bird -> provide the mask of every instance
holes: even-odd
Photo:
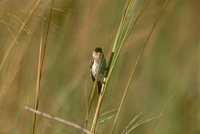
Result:
[[[97,47],[93,50],[92,55],[92,57],[90,67],[90,75],[92,79],[93,82],[97,81],[95,82],[97,82],[98,90],[98,95],[100,95],[102,89],[102,85],[104,77],[104,75],[106,68],[106,58],[105,60],[103,50],[101,47]]]

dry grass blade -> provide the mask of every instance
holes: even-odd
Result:
[[[14,35],[10,27],[7,27],[8,30],[12,37],[13,39],[14,37]],[[19,45],[19,43],[16,39],[16,45]]]
[[[11,50],[15,44],[21,32],[24,30],[24,26],[32,15],[34,11],[35,11],[38,6],[40,2],[40,0],[37,0],[35,4],[34,4],[32,9],[30,11],[28,15],[24,21],[23,22],[19,30],[15,36],[15,37],[12,42],[4,56],[3,59],[0,64],[0,71],[2,69],[3,65],[4,65],[7,58],[11,51]]]
[[[157,118],[158,117],[150,117],[152,118],[145,119],[143,118],[140,120],[128,130],[124,133],[127,134],[128,134],[135,129],[140,126],[153,120]]]
[[[100,95],[99,98],[96,109],[92,124],[91,131],[94,132],[95,132],[97,122],[99,114],[101,107],[105,92],[107,85],[107,83],[110,77],[109,77],[111,72],[110,71],[110,67],[112,66],[113,62],[113,58],[115,57],[115,53],[117,50],[119,43],[120,43],[120,39],[124,31],[124,26],[126,22],[129,11],[130,13],[130,8],[132,4],[133,1],[131,0],[127,0],[127,2],[124,13],[120,22],[117,32],[115,39],[113,44],[112,51],[108,65],[108,69],[106,70],[105,77],[103,81],[102,90]]]
[[[166,110],[166,109],[170,103],[173,98],[175,94],[176,90],[175,89],[166,103],[163,107],[159,114],[157,119],[153,126],[149,131],[148,134],[152,134],[154,129],[155,129],[156,126],[159,122],[164,114]]]
[[[24,24],[22,23],[24,22],[20,20],[19,17],[18,17],[15,15],[13,15],[15,19],[19,22],[20,25],[23,25],[24,30],[27,34],[32,34],[31,30]]]
[[[39,95],[40,91],[41,79],[43,67],[44,59],[46,48],[47,40],[49,32],[50,25],[52,13],[53,3],[54,1],[52,0],[51,10],[49,15],[49,19],[47,27],[46,36],[43,44],[43,26],[42,24],[41,39],[40,44],[39,55],[38,64],[37,73],[36,88],[36,93],[35,108],[37,110],[39,106],[39,99],[40,93]],[[33,134],[35,134],[36,124],[36,114],[34,115],[33,124]]]
[[[7,85],[11,85],[11,84],[19,70],[19,67],[17,67],[16,71],[15,71],[13,75],[12,73],[12,78],[10,79],[9,84],[4,84]],[[0,100],[1,100],[3,93],[4,92],[5,92],[7,88],[8,87],[4,88],[0,91]],[[11,28],[7,26],[7,28],[12,37],[14,37],[14,35],[11,29],[9,29]],[[16,41],[16,44],[19,45],[18,41]]]
[[[92,92],[90,98],[89,105],[88,105],[86,119],[85,124],[85,128],[87,128],[89,119],[90,112],[92,104],[94,97],[95,90],[97,82],[96,79],[93,85]]]
[[[7,28],[12,28],[11,25],[10,25],[4,21],[2,20],[0,20],[0,23],[4,24]]]
[[[132,18],[124,35],[124,37],[121,37],[121,43],[120,44],[122,45],[119,45],[119,48],[116,55],[112,66],[110,70],[110,75],[109,73],[108,79],[110,77],[114,68],[116,62],[119,56],[123,46],[125,46],[123,44],[125,43],[129,34],[131,30],[132,28],[133,30],[133,28],[138,20],[139,20],[140,17],[146,8],[150,1],[151,0],[146,0],[144,5],[142,9],[138,15],[133,23],[132,24],[133,18],[132,16]]]
[[[134,22],[133,23],[133,24],[130,23],[128,27],[130,27],[127,29],[130,29],[126,31],[125,35],[128,36],[128,35],[130,32],[130,31],[139,19],[142,14],[146,8],[150,1],[151,0],[146,0],[144,5],[138,16],[136,18]],[[123,44],[122,46],[121,44],[120,47],[117,53],[116,57],[114,61],[113,66],[111,69],[111,74],[112,72],[114,65],[115,64],[122,49]],[[115,118],[112,130],[112,134],[113,132],[117,121],[118,115],[118,114],[117,112],[116,118]],[[127,38],[123,38],[122,40],[122,44],[126,41]]]
[[[29,111],[33,113],[44,117],[50,119],[61,123],[75,128],[85,132],[85,133],[90,134],[94,134],[89,131],[81,127],[81,126],[71,122],[55,116],[48,114],[44,112],[39,111],[29,107],[25,106],[24,108]]]
[[[101,117],[111,114],[115,113],[117,110],[118,109],[112,109],[114,110],[107,111],[101,114],[100,117]]]
[[[52,10],[52,16],[43,62],[41,64],[41,49],[43,49],[47,31],[52,0],[43,1],[41,0],[0,0],[0,27],[1,31],[0,44],[0,63],[1,67],[0,74],[0,134],[32,134],[33,128],[33,120],[36,116],[36,123],[35,134],[87,134],[84,131],[34,113],[24,109],[24,105],[36,111],[43,112],[70,122],[86,130],[90,131],[92,126],[94,115],[97,115],[95,119],[96,123],[95,134],[110,134],[126,87],[133,68],[156,19],[160,11],[166,0],[155,1],[151,0],[132,0],[130,12],[126,9],[129,0],[121,0],[117,1],[109,0],[92,1],[73,0],[69,1],[61,0],[55,1]],[[159,133],[159,134],[166,133],[173,134],[180,133],[196,134],[200,132],[200,99],[199,95],[200,91],[200,31],[198,30],[200,25],[199,10],[199,0],[189,1],[175,0],[168,3],[163,13],[150,38],[136,69],[120,112],[116,124],[113,134],[123,134],[127,133],[131,134],[140,133],[150,134]],[[105,78],[104,89],[101,94],[101,100],[99,101],[100,92],[97,87],[92,91],[94,84],[89,75],[90,69],[88,58],[92,58],[92,50],[97,47],[101,47],[107,64],[111,61],[107,77],[98,79],[102,81]],[[37,1],[40,1],[33,13],[29,16]],[[166,129],[166,127],[173,128],[175,123],[175,129]],[[113,59],[109,60],[112,52],[113,54]],[[38,102],[38,110],[34,108]],[[23,27],[21,33],[18,33],[21,27]],[[26,23],[23,22],[30,16]],[[141,112],[145,113],[138,116]],[[87,127],[84,126],[87,121]],[[124,15],[125,9],[127,13]],[[13,46],[11,45],[15,39]]]
[[[35,108],[37,111],[39,104],[39,94],[40,90],[41,76],[42,71],[43,57],[45,49],[44,51],[43,46],[43,22],[42,24],[41,37],[39,51],[38,63],[37,72],[36,88],[36,95],[35,104]],[[36,114],[34,114],[33,127],[33,134],[35,133],[36,118]]]
[[[12,83],[16,77],[17,73],[18,73],[20,68],[18,67],[17,67],[14,73],[13,73],[11,78],[9,79],[8,83],[4,84],[6,85],[3,89],[1,86],[0,95],[0,102],[2,102],[4,101],[1,101],[1,100],[3,96],[3,93],[4,95],[6,91],[7,93],[7,90],[8,86],[12,84]],[[1,103],[0,104],[1,106]]]
[[[88,115],[89,104],[88,100],[88,96],[87,89],[88,91],[87,87],[86,82],[85,80],[85,99],[86,97],[85,102],[87,111],[86,115],[87,113],[86,118],[85,125],[84,125],[87,130],[88,119],[89,113]]]
[[[122,99],[120,103],[120,104],[115,120],[113,126],[112,132],[113,134],[116,124],[116,123],[118,119],[120,111],[121,113],[122,106],[124,102],[127,92],[128,91],[131,80],[134,79],[135,74],[137,66],[138,66],[138,64],[140,61],[144,51],[151,36],[161,16],[164,11],[165,8],[169,1],[170,0],[167,0],[161,9],[159,14],[155,21],[151,30],[145,42],[143,47],[138,56],[136,62],[133,67],[132,71],[125,89]]]
[[[97,86],[97,79],[99,76],[99,75],[98,73],[93,84],[92,92],[90,98],[89,105],[87,109],[87,112],[85,124],[85,128],[87,128],[89,119],[90,112],[91,108],[94,98],[95,90]],[[99,68],[100,70],[102,66],[100,66]],[[100,59],[103,60],[103,57]],[[102,62],[101,60],[100,62]],[[102,65],[102,64],[101,63],[101,65]]]
[[[132,124],[134,122],[144,113],[142,112],[139,113],[139,114],[134,117],[124,129],[122,132],[122,134],[125,133],[126,129],[127,131],[128,129]]]
[[[123,17],[121,22],[120,25],[122,27],[119,27],[118,33],[114,43],[115,46],[115,43],[117,47],[118,45],[118,49],[116,50],[116,54],[114,55],[114,59],[111,65],[110,66],[110,70],[108,76],[108,81],[111,75],[116,62],[120,53],[122,49],[123,43],[124,45],[126,38],[127,40],[128,34],[131,30],[129,29],[131,29],[131,25],[133,21],[133,17],[134,18],[132,14],[129,22],[128,17],[130,13],[130,9],[133,2],[134,4],[135,0],[132,1],[129,1],[127,9],[125,10],[124,17]],[[128,23],[127,25],[125,24]]]
[[[3,83],[3,87],[1,84],[0,99],[0,103],[2,98],[4,95],[4,94],[8,92],[8,87],[12,85],[12,83],[16,77],[16,76],[20,69],[20,65],[16,65],[15,63],[16,67],[14,70],[16,71],[14,71],[9,75],[11,75],[10,77],[7,73],[7,76],[5,76],[9,78],[3,78],[8,80],[5,80],[4,85]],[[6,25],[8,31],[12,37],[13,39],[15,36],[12,30],[11,31],[12,27],[10,25],[5,22],[0,20],[0,22],[1,22],[5,25]],[[19,63],[21,59],[19,59],[21,58],[14,60],[19,62],[17,63]],[[19,43],[16,39],[16,45],[19,45]],[[18,57],[20,57],[19,55]]]
[[[127,18],[130,11],[131,6],[133,2],[133,0],[127,0],[127,2],[124,13],[120,22],[116,37],[114,41],[112,52],[115,52],[121,38],[122,38],[123,30],[124,30]]]

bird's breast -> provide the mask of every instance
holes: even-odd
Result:
[[[99,64],[95,62],[94,62],[92,66],[92,74],[95,78],[98,73],[99,68]]]

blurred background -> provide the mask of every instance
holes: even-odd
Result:
[[[148,43],[141,61],[136,71],[136,76],[132,81],[116,127],[115,133],[120,134],[133,118],[141,112],[144,112],[141,118],[149,118],[161,115],[159,119],[155,119],[136,128],[130,133],[141,134],[200,134],[200,30],[200,23],[199,0],[171,0],[167,6],[159,22]],[[91,93],[93,83],[89,75],[89,70],[91,55],[94,48],[100,45],[104,50],[107,61],[110,55],[113,41],[116,34],[116,30],[123,12],[126,0],[54,0],[52,15],[44,60],[44,66],[42,74],[39,104],[39,110],[45,112],[55,115],[72,122],[84,126],[89,97]],[[51,4],[49,0],[36,4],[37,0],[1,0],[0,3],[0,111],[0,134],[28,134],[32,133],[33,114],[25,110],[24,106],[34,107],[37,70],[37,66],[41,33],[46,37],[46,33]],[[164,2],[160,0],[152,0],[132,30],[122,50],[111,77],[100,114],[114,110],[118,107],[130,74],[137,57]],[[74,134],[81,133],[80,131],[70,127],[42,117],[37,117],[36,134]],[[101,124],[97,125],[97,134],[105,134],[109,133],[113,123],[113,118]],[[144,4],[144,0],[136,0],[135,13],[137,16]],[[97,100],[97,92],[92,108],[92,118]],[[26,21],[25,25],[22,24]],[[19,29],[23,26],[22,30]]]

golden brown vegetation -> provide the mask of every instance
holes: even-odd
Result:
[[[27,112],[23,106],[35,107],[35,103],[36,97],[35,93],[38,69],[38,63],[42,31],[43,39],[47,36],[46,31],[49,30],[44,58],[40,85],[39,106],[39,110],[59,117],[84,127],[88,107],[88,103],[93,85],[89,75],[89,64],[92,50],[99,45],[104,48],[108,61],[110,55],[120,21],[127,1],[120,0],[55,0],[52,10],[52,16],[48,29],[49,16],[51,9],[51,1],[29,0],[2,0],[0,3],[0,29],[1,33],[0,40],[0,134],[28,134],[32,133],[33,123],[33,113]],[[118,117],[114,133],[161,134],[196,134],[200,133],[200,100],[199,96],[200,90],[200,35],[199,0],[194,0],[190,1],[186,0],[171,0],[168,4],[162,16],[159,20],[150,38],[135,72],[134,79],[131,79],[129,87]],[[98,134],[104,134],[111,133],[113,125],[120,102],[135,62],[146,40],[165,1],[155,0],[151,0],[125,40],[110,77],[99,114],[95,132]],[[74,134],[81,133],[81,130],[58,123],[52,120],[47,119],[38,116],[36,124],[35,134]],[[135,0],[132,10],[133,22],[144,6],[145,0]],[[88,127],[88,131],[91,127],[98,100],[96,93],[91,109]]]

